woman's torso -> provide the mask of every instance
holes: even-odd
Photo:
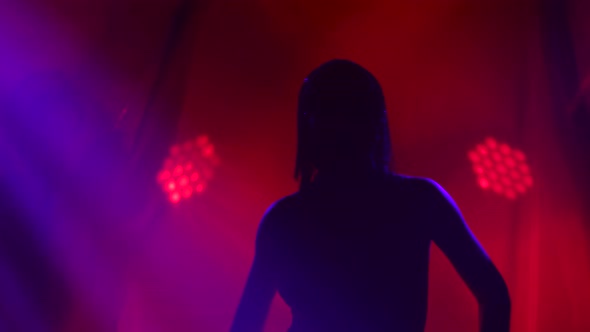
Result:
[[[426,317],[428,274],[428,263],[430,239],[427,214],[419,192],[413,189],[410,178],[390,175],[384,178],[365,179],[360,181],[324,180],[313,184],[307,189],[280,201],[276,207],[281,211],[272,228],[273,240],[271,246],[279,293],[291,308],[293,313],[292,332],[333,331],[423,331]]]

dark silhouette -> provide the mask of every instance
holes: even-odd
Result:
[[[280,200],[269,209],[259,226],[254,262],[231,331],[261,331],[274,295],[277,291],[292,309],[293,320],[290,332],[340,331],[423,331],[426,319],[429,254],[430,243],[434,242],[445,253],[477,299],[480,309],[480,331],[509,331],[510,298],[503,278],[468,228],[454,203],[441,187],[431,180],[396,175],[389,171],[390,143],[383,93],[377,80],[363,68],[346,60],[334,60],[323,65],[311,73],[304,83],[299,97],[298,144],[296,175],[301,184],[299,192]]]

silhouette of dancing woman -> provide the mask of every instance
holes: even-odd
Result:
[[[480,310],[480,332],[509,331],[510,298],[503,278],[467,226],[453,201],[443,189],[431,180],[397,175],[390,171],[390,140],[383,93],[376,77],[360,66],[347,60],[333,60],[314,70],[305,81],[300,91],[298,113],[298,147],[295,174],[300,183],[300,191],[278,201],[268,210],[259,227],[254,261],[231,330],[235,332],[262,331],[267,314],[276,291],[292,309],[291,332],[395,331],[400,332],[424,331],[426,318],[429,256],[430,243],[434,242],[446,255],[478,301]]]

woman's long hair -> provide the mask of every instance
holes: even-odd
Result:
[[[347,60],[332,60],[315,69],[305,80],[301,88],[298,101],[298,140],[295,170],[295,177],[303,188],[312,182],[314,175],[318,170],[318,165],[321,158],[330,158],[332,154],[322,149],[318,141],[322,140],[322,133],[317,131],[312,124],[315,117],[327,116],[333,119],[347,119],[354,122],[354,133],[350,133],[363,149],[367,149],[375,169],[385,172],[389,172],[391,159],[391,145],[384,96],[380,85],[376,78],[368,71],[359,65]]]

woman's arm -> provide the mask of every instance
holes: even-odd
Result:
[[[272,207],[262,220],[257,234],[255,256],[245,287],[244,291],[233,322],[230,332],[262,332],[268,312],[276,291],[274,272],[275,267],[272,257],[272,250],[270,244],[272,240],[272,235],[269,229],[269,225],[273,223],[274,214]]]
[[[425,189],[428,203],[432,207],[430,216],[432,227],[432,238],[434,242],[448,258],[454,267],[476,298],[479,304],[480,324],[480,332],[508,332],[510,327],[510,319],[511,303],[507,287],[503,278],[489,257],[479,243],[466,224],[459,210],[449,195],[437,184],[432,181],[426,181]]]

